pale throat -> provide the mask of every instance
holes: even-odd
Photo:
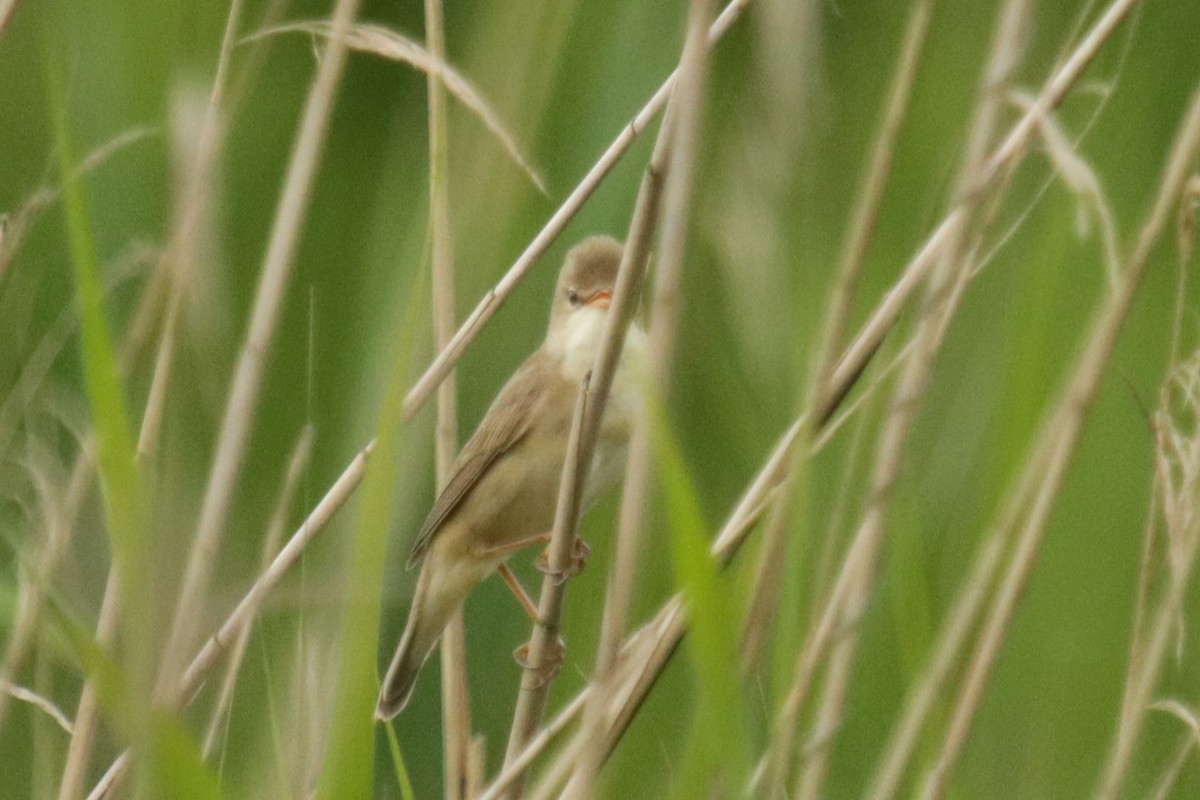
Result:
[[[559,362],[561,375],[573,383],[579,383],[595,363],[597,354],[601,346],[607,313],[604,309],[584,307],[573,311],[550,329],[545,345],[547,352]],[[618,363],[610,397],[615,398],[619,413],[631,413],[636,405],[636,398],[648,361],[648,344],[645,334],[637,323],[632,323],[627,330],[622,353]]]
[[[548,351],[559,360],[563,376],[573,382],[579,382],[594,364],[602,339],[606,315],[604,310],[598,308],[582,307],[571,312],[549,332],[546,343]]]

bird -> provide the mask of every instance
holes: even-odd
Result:
[[[587,238],[567,253],[555,288],[546,338],[508,380],[455,460],[452,474],[441,491],[413,543],[408,568],[420,567],[407,623],[381,687],[375,715],[377,720],[391,720],[409,703],[419,673],[449,621],[474,586],[498,570],[510,555],[528,546],[548,541],[554,519],[558,490],[579,387],[595,362],[612,299],[624,246],[613,238],[599,235]],[[647,347],[645,334],[635,322],[629,328],[613,381],[585,483],[582,507],[586,509],[598,496],[618,482],[623,472],[629,437],[637,414]],[[587,546],[577,539],[574,553],[579,569],[587,554]],[[546,568],[545,552],[539,566]]]

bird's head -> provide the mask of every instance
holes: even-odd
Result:
[[[552,306],[550,326],[552,331],[566,325],[571,318],[584,315],[602,317],[611,303],[623,250],[621,243],[608,236],[595,236],[587,239],[569,251],[559,277]]]

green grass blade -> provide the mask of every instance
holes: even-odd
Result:
[[[415,800],[412,785],[395,730],[393,720],[384,723],[389,745],[389,750],[397,782],[400,789],[402,800]]]
[[[380,602],[387,537],[397,479],[396,457],[401,439],[400,423],[409,363],[421,314],[425,270],[420,270],[400,326],[395,365],[380,413],[375,448],[364,480],[351,560],[352,579],[343,618],[330,738],[318,793],[323,800],[365,800],[373,795],[375,730],[374,712],[378,682],[377,661]]]
[[[88,399],[108,535],[126,606],[139,607],[149,590],[147,564],[148,513],[134,454],[133,440],[107,322],[87,199],[74,156],[64,94],[53,51],[47,46],[46,75],[63,189],[63,204],[80,313],[80,331],[85,390]],[[195,800],[214,800],[221,797],[218,783],[204,763],[198,747],[176,718],[166,713],[148,713],[149,690],[145,632],[137,622],[125,622],[124,636],[129,654],[119,666],[87,635],[78,630],[72,637],[105,708],[124,734],[142,752],[144,773],[159,796]],[[140,620],[144,615],[131,615],[127,619]]]
[[[107,530],[115,560],[126,581],[141,573],[135,568],[145,560],[144,540],[148,518],[135,462],[133,440],[107,324],[97,256],[92,237],[90,214],[85,190],[76,165],[62,85],[53,56],[48,50],[46,73],[63,191],[62,198],[80,313],[80,331],[85,390],[89,405],[103,495]]]
[[[175,798],[182,800],[220,800],[222,796],[217,778],[204,762],[198,744],[175,715],[164,711],[150,711],[140,697],[132,695],[126,676],[89,632],[66,613],[51,595],[44,624],[64,641],[94,686],[101,705],[116,722],[122,735],[131,739],[141,731],[146,731],[140,742],[143,749],[143,775],[150,780],[151,796]]]
[[[727,791],[737,791],[748,775],[750,759],[744,712],[737,672],[737,618],[730,576],[720,574],[716,563],[709,557],[709,542],[696,493],[681,452],[660,408],[651,402],[654,445],[668,513],[675,579],[686,600],[691,633],[685,644],[697,678],[697,718],[684,770],[676,785],[676,797],[707,797],[717,776]]]

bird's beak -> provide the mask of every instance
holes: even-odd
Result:
[[[607,309],[611,306],[612,292],[607,290],[596,291],[586,302],[585,305],[601,309]]]

